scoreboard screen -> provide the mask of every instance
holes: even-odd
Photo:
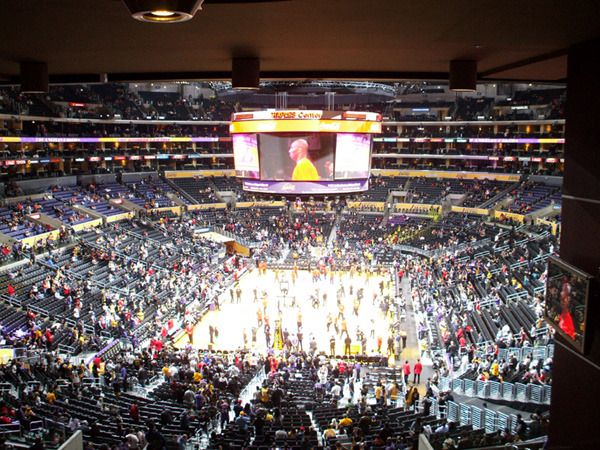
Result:
[[[291,111],[262,111],[234,114],[230,127],[233,143],[236,176],[242,178],[244,189],[248,191],[287,194],[326,194],[360,192],[368,189],[373,134],[381,133],[381,116],[375,112]]]

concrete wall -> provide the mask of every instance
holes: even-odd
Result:
[[[59,447],[59,450],[83,450],[83,435],[81,430],[77,430],[68,440]]]
[[[94,175],[82,175],[77,177],[79,184],[84,185],[93,184],[108,183],[112,183],[116,182],[116,174],[98,174]]]
[[[563,182],[563,177],[555,176],[532,175],[528,179],[535,182],[539,182],[552,186],[562,186]]]
[[[7,205],[11,205],[16,204],[20,202],[31,200],[42,199],[46,197],[46,193],[42,193],[38,194],[33,194],[14,197],[7,198],[2,201],[2,204]]]
[[[77,176],[68,176],[64,177],[58,177],[27,180],[15,182],[23,190],[24,194],[34,194],[46,191],[51,186],[71,186],[77,184]],[[4,193],[4,183],[0,189],[2,194]]]
[[[418,450],[434,450],[424,433],[423,433],[419,435],[418,446]]]
[[[123,182],[131,183],[140,181],[142,179],[147,179],[150,175],[152,179],[152,180],[156,180],[160,177],[159,176],[157,172],[136,172],[132,173],[124,173],[122,174],[122,178]]]
[[[71,176],[47,178],[17,181],[16,184],[22,189],[25,196],[46,192],[52,186],[73,186],[78,184],[85,185],[92,183],[112,183],[116,182],[116,174],[97,174],[95,175],[89,175]],[[153,180],[157,180],[159,176],[157,172],[135,172],[133,173],[122,173],[122,180],[125,182],[136,182],[151,175]],[[5,184],[0,182],[0,196],[3,196],[5,191]]]

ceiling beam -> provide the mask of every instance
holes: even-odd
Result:
[[[496,74],[515,69],[527,66],[533,64],[545,61],[566,55],[569,49],[565,48],[550,52],[539,55],[534,56],[500,66],[495,67],[478,73],[480,78],[487,77]]]
[[[109,82],[158,82],[181,81],[202,81],[231,80],[231,71],[186,71],[184,72],[143,72],[96,74],[56,74],[48,76],[50,85],[73,84],[95,84]],[[391,72],[369,71],[262,71],[260,75],[261,80],[305,80],[309,79],[367,81],[388,81],[393,82],[414,80],[448,82],[448,72]],[[558,80],[538,79],[528,79],[499,77],[481,78],[487,77],[492,73],[500,73],[506,69],[501,70],[491,69],[478,74],[478,82],[488,83],[499,82],[509,82],[560,83],[565,82],[564,78]],[[18,86],[20,82],[19,75],[0,75],[0,86]],[[522,67],[521,65],[509,68]]]
[[[184,72],[137,72],[107,73],[104,78],[99,74],[55,74],[49,76],[50,84],[86,84],[106,82],[135,82],[158,81],[188,81],[197,80],[201,81],[226,80],[231,80],[231,71],[186,71]],[[410,80],[425,80],[448,81],[448,72],[390,72],[368,71],[260,71],[260,78],[266,80],[301,80],[312,79],[337,80],[399,81]],[[18,74],[0,78],[0,85],[16,85],[20,83]]]

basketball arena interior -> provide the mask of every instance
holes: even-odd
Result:
[[[0,449],[110,450],[275,449],[597,449],[600,389],[599,271],[600,267],[600,127],[594,108],[600,101],[600,11],[597,2],[471,2],[316,0],[132,0],[11,2],[2,2],[0,50]]]

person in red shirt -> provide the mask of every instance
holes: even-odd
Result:
[[[277,370],[278,364],[277,360],[273,357],[271,357],[270,360],[270,373],[274,374]]]
[[[137,423],[137,422],[141,421],[140,420],[139,408],[136,402],[133,402],[130,407],[130,415],[133,421]]]
[[[185,328],[185,331],[188,336],[189,342],[192,346],[193,344],[193,337],[194,329],[193,325],[189,322],[188,322]]]
[[[47,350],[50,351],[52,347],[53,341],[53,336],[50,330],[51,329],[46,329],[45,334],[45,335]]]
[[[15,288],[9,283],[7,287],[7,292],[8,296],[13,296],[15,293]]]
[[[575,327],[573,319],[570,310],[570,295],[571,287],[569,283],[569,280],[565,278],[563,281],[562,288],[560,295],[561,312],[559,316],[559,327],[573,340],[575,340]]]
[[[405,361],[404,365],[403,366],[403,372],[405,384],[409,383],[408,382],[409,375],[411,374],[411,369],[410,365],[408,361]]]
[[[420,359],[418,359],[413,368],[413,383],[421,384],[420,383],[420,378],[422,371],[422,365],[420,361]]]

